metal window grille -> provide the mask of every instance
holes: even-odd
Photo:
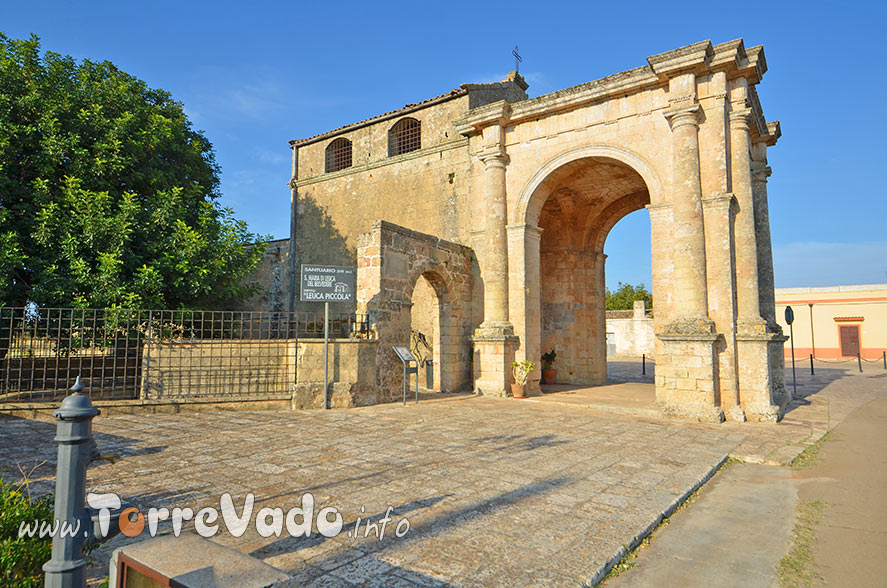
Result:
[[[278,312],[38,308],[33,307],[0,307],[0,403],[52,402],[61,400],[78,374],[92,399],[99,400],[227,397],[233,399],[287,397],[295,379],[296,339],[323,338],[323,313],[288,313]],[[340,314],[330,319],[330,337],[369,339],[373,337],[365,314]]]
[[[344,138],[340,138],[335,140],[326,147],[326,155],[325,172],[329,173],[352,167],[352,142]]]
[[[421,125],[420,121],[410,118],[400,119],[389,131],[389,156],[397,155],[417,150],[421,148]]]

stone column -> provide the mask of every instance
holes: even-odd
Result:
[[[483,262],[481,266],[484,291],[484,321],[474,332],[475,391],[484,395],[508,396],[513,378],[511,372],[518,340],[509,321],[508,294],[508,259],[506,185],[506,169],[508,157],[504,151],[502,125],[497,123],[483,130],[484,147],[478,157],[484,165],[484,200],[486,211]]]
[[[766,332],[765,325],[760,312],[758,270],[758,238],[755,225],[755,208],[752,189],[749,125],[751,121],[751,109],[747,108],[730,113],[731,139],[731,167],[732,189],[739,205],[735,220],[735,232],[737,307],[737,331],[746,334],[762,334]]]
[[[665,113],[672,130],[673,170],[672,180],[673,252],[673,304],[670,320],[657,335],[661,343],[661,356],[657,355],[656,381],[657,403],[666,414],[703,421],[722,422],[725,414],[717,402],[717,359],[715,343],[720,339],[714,332],[714,324],[708,315],[705,239],[700,173],[698,127],[701,108],[697,103],[683,106],[674,106]],[[654,267],[654,274],[662,269]]]
[[[672,129],[673,159],[673,201],[674,271],[673,275],[674,297],[677,302],[670,331],[700,333],[711,333],[713,324],[708,315],[704,228],[700,174],[698,132],[700,105],[692,105],[670,109],[666,114]]]
[[[757,240],[757,250],[759,297],[759,304],[761,315],[767,323],[772,332],[774,326],[778,326],[775,314],[775,304],[773,260],[769,218],[769,212],[767,190],[767,179],[771,174],[771,169],[763,163],[755,162],[752,165],[754,212]]]
[[[483,270],[484,292],[484,326],[493,326],[508,323],[508,246],[506,230],[506,169],[507,157],[504,151],[498,150],[490,153],[483,154],[480,158],[485,167],[484,176],[484,199],[486,207],[485,238],[485,262]]]

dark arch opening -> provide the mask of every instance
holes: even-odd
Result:
[[[540,353],[556,350],[557,379],[559,383],[593,385],[607,383],[606,343],[605,266],[604,243],[609,232],[618,221],[630,213],[646,206],[650,201],[648,188],[638,172],[622,162],[602,157],[589,157],[568,163],[551,173],[538,187],[544,199],[538,217],[538,226],[543,230],[540,242]]]

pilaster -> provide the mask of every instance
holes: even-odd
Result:
[[[752,161],[753,191],[755,210],[755,221],[758,250],[759,302],[762,316],[766,322],[768,331],[771,335],[768,350],[772,400],[779,408],[781,415],[791,400],[791,395],[784,383],[784,344],[787,339],[776,319],[774,290],[775,286],[768,202],[767,179],[772,173],[765,160],[766,145],[764,141],[754,143],[764,161]]]
[[[736,369],[735,308],[735,287],[733,279],[734,268],[733,261],[733,222],[737,209],[736,198],[730,193],[714,193],[703,198],[703,208],[706,231],[706,252],[709,306],[709,313],[715,324],[715,329],[723,335],[723,344],[717,347],[718,388],[720,403],[728,420],[741,422],[745,420],[745,415],[740,405]]]
[[[529,360],[536,362],[541,355],[540,341],[538,335],[530,337],[528,333],[537,334],[541,332],[540,279],[540,243],[543,230],[538,226],[527,224],[513,224],[506,227],[509,246],[509,313],[515,334],[522,343],[515,351],[515,361]],[[531,393],[540,391],[541,370],[536,370],[530,373],[526,390]]]
[[[757,232],[752,180],[750,125],[752,121],[752,108],[740,108],[730,113],[731,139],[731,172],[732,188],[739,204],[739,210],[735,219],[737,306],[736,344],[736,359],[740,401],[749,419],[774,422],[779,419],[780,411],[773,398],[774,394],[770,356],[770,349],[773,337],[761,315],[759,274],[758,267],[760,237]],[[742,78],[735,81],[734,93],[736,98],[734,105],[745,106],[748,93],[747,84]]]
[[[730,113],[731,141],[731,169],[732,189],[739,205],[734,227],[735,236],[737,297],[737,332],[744,334],[758,335],[766,332],[766,326],[761,316],[759,303],[758,258],[751,171],[749,127],[752,113],[749,107]]]

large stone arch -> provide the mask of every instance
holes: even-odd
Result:
[[[521,190],[514,211],[510,218],[511,224],[521,224],[534,225],[543,204],[548,196],[538,191],[543,182],[557,170],[570,163],[584,159],[611,159],[621,162],[636,171],[644,181],[650,194],[650,203],[655,204],[663,202],[664,195],[663,186],[658,174],[645,157],[625,147],[608,144],[592,144],[565,151],[550,159],[540,166]]]
[[[767,69],[762,47],[745,48],[741,38],[716,45],[705,41],[649,57],[644,66],[530,99],[524,93],[526,86],[517,74],[496,85],[468,85],[455,92],[293,143],[293,204],[317,199],[350,242],[382,211],[393,221],[468,245],[476,286],[471,293],[475,391],[505,397],[511,388],[510,364],[515,359],[539,360],[540,349],[527,334],[538,328],[539,288],[539,247],[561,227],[543,233],[538,224],[546,202],[558,187],[551,176],[588,164],[623,166],[642,180],[643,189],[609,202],[582,226],[574,222],[560,237],[576,239],[576,250],[588,253],[575,275],[603,284],[603,244],[614,223],[626,213],[645,205],[650,215],[657,343],[656,396],[665,413],[697,419],[774,420],[789,400],[781,380],[780,352],[784,339],[774,317],[772,252],[769,237],[766,178],[769,174],[766,153],[782,134],[777,121],[767,122],[755,88]],[[413,256],[399,244],[369,242],[361,257],[363,307],[374,317],[382,335],[394,313],[402,311]],[[418,150],[391,159],[373,146],[386,136],[392,120],[414,114],[436,128]],[[364,145],[366,152],[350,169],[321,174],[324,144],[339,136]],[[425,254],[439,242],[441,251],[455,252],[454,246],[425,235],[412,242]],[[405,234],[385,227],[380,235],[398,240]],[[565,215],[571,204],[565,192],[557,197]],[[387,270],[402,268],[404,274],[395,278]],[[377,383],[388,374],[381,362]],[[392,356],[384,343],[378,356]],[[391,260],[379,251],[389,247]]]
[[[643,157],[628,149],[611,145],[590,145],[563,152],[547,161],[532,175],[517,200],[511,227],[511,253],[521,271],[511,272],[510,307],[522,306],[522,312],[510,316],[522,343],[517,352],[518,358],[536,360],[543,352],[555,348],[559,357],[559,382],[580,384],[601,384],[606,382],[605,313],[605,267],[604,242],[612,227],[626,215],[662,199],[662,185],[654,169]],[[531,390],[539,384],[534,380]]]

